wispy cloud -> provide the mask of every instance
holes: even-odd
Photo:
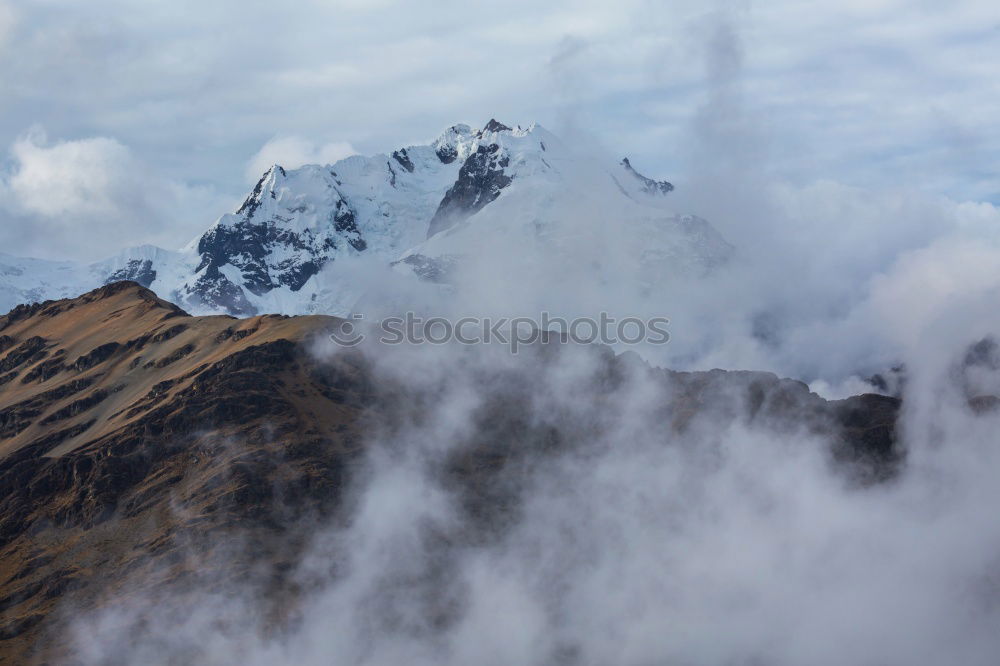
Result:
[[[260,176],[267,168],[276,163],[287,169],[294,169],[307,164],[330,164],[356,153],[355,149],[348,142],[333,142],[322,144],[317,144],[301,137],[291,136],[280,136],[270,140],[250,159],[246,169],[246,179],[251,182]]]
[[[7,173],[0,173],[0,214],[10,221],[0,227],[0,240],[6,248],[41,257],[96,259],[112,254],[129,245],[151,242],[171,247],[179,246],[204,227],[206,218],[227,202],[209,187],[168,179],[136,155],[129,147],[110,137],[90,137],[74,140],[51,141],[42,128],[36,127],[15,140],[10,149],[10,165]]]

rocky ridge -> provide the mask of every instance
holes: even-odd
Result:
[[[320,316],[193,317],[135,282],[116,282],[76,298],[18,307],[0,319],[0,626],[0,653],[12,663],[42,662],[57,653],[61,643],[44,640],[66,620],[59,608],[91,610],[129,598],[125,580],[138,577],[155,585],[223,586],[263,567],[277,623],[298,592],[290,576],[314,519],[334,523],[345,518],[344,494],[375,435],[403,427],[437,398],[379,371],[373,361],[403,351],[369,346],[318,358],[312,350],[338,320]],[[440,463],[468,513],[472,538],[485,538],[516,517],[517,497],[511,480],[530,474],[535,460],[587,445],[600,431],[571,415],[551,414],[542,423],[525,416],[533,379],[567,353],[595,354],[596,364],[588,382],[596,416],[634,372],[662,386],[659,438],[665,446],[708,423],[738,421],[771,430],[803,429],[831,439],[830,459],[852,483],[870,484],[891,478],[903,460],[893,434],[899,399],[869,395],[828,403],[803,384],[758,372],[673,372],[649,367],[631,354],[616,355],[606,348],[566,346],[550,339],[533,347],[504,370],[475,374],[486,400],[471,435]],[[253,543],[218,560],[220,543]]]

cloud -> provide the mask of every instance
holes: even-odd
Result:
[[[36,127],[17,139],[10,148],[10,166],[6,173],[0,176],[0,213],[15,222],[4,226],[0,234],[8,251],[50,258],[96,259],[113,254],[127,246],[149,242],[178,247],[205,226],[212,210],[219,212],[222,201],[210,188],[193,186],[166,178],[135,155],[129,147],[111,137],[92,137],[75,140],[50,141],[42,128]]]
[[[8,2],[0,1],[0,51],[6,46],[8,36],[12,31],[16,23],[17,17],[13,8]]]
[[[551,122],[566,116],[665,177],[675,178],[688,170],[678,151],[690,129],[688,121],[714,83],[704,73],[702,48],[706,9],[703,3],[673,3],[668,10],[643,0],[614,3],[554,1],[543,6],[516,0],[501,17],[488,5],[468,7],[449,1],[422,8],[382,3],[351,12],[341,3],[308,1],[261,22],[254,3],[223,0],[208,7],[190,0],[150,2],[142,19],[105,0],[84,5],[64,1],[20,4],[18,28],[6,37],[16,57],[0,72],[5,111],[0,117],[0,142],[9,143],[28,125],[38,121],[60,136],[115,136],[170,177],[209,182],[236,198],[244,192],[246,159],[271,137],[338,137],[366,153],[389,150],[415,137],[430,137],[455,122],[481,123],[492,116],[509,123]],[[993,3],[968,0],[939,6],[913,1],[809,7],[787,0],[777,0],[733,14],[733,31],[747,36],[742,45],[744,104],[762,118],[763,130],[770,134],[772,168],[797,183],[827,177],[862,186],[898,186],[901,182],[961,199],[994,197],[1000,132],[989,113],[999,103],[989,64],[997,49]],[[268,44],[266,51],[248,57],[247,44]],[[553,60],[562,67],[554,80]]]
[[[49,144],[43,130],[35,129],[14,143],[10,151],[16,166],[6,186],[25,212],[48,217],[71,215],[120,215],[127,202],[123,199],[145,189],[141,184],[146,175],[136,172],[137,164],[128,148],[112,138],[100,137]]]
[[[252,182],[259,178],[261,174],[274,164],[278,164],[287,169],[294,169],[307,164],[328,165],[358,152],[348,142],[331,142],[323,144],[316,144],[306,139],[295,136],[273,137],[250,159],[246,169],[246,178]]]
[[[566,348],[544,360],[490,353],[490,348],[376,347],[368,359],[376,384],[393,386],[391,405],[371,431],[344,504],[351,514],[310,530],[317,538],[290,580],[306,593],[287,626],[257,631],[268,597],[255,596],[256,588],[206,586],[191,599],[169,584],[153,594],[147,579],[127,581],[121,589],[135,591],[125,604],[72,614],[77,624],[67,635],[83,664],[169,658],[227,664],[624,664],[936,664],[993,665],[998,647],[1000,527],[995,518],[1000,456],[995,440],[998,415],[978,417],[949,398],[959,397],[946,365],[933,368],[921,350],[907,358],[931,380],[913,387],[900,431],[909,461],[894,481],[865,489],[846,482],[826,455],[830,442],[787,423],[767,425],[732,417],[744,409],[706,388],[707,411],[676,431],[669,426],[670,390],[657,383],[662,374],[624,367],[614,382],[593,354]],[[961,352],[961,342],[939,330],[931,339],[945,357]],[[210,560],[209,550],[185,557],[186,564]]]

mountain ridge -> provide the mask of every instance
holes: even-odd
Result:
[[[525,245],[544,243],[571,230],[578,201],[587,200],[625,236],[647,237],[667,249],[654,260],[639,255],[636,261],[651,261],[651,271],[701,272],[725,261],[733,249],[702,219],[694,226],[668,208],[666,196],[674,187],[669,182],[652,180],[636,172],[627,158],[616,164],[567,144],[538,124],[512,128],[492,118],[481,130],[460,124],[449,127],[429,144],[408,146],[370,156],[352,156],[330,165],[308,165],[292,170],[275,164],[264,173],[235,212],[225,214],[196,239],[177,251],[147,245],[123,250],[107,259],[85,265],[72,262],[51,262],[0,255],[0,310],[20,302],[70,297],[104,283],[131,278],[192,312],[248,316],[262,312],[347,314],[365,286],[361,277],[320,280],[320,272],[337,263],[355,259],[386,267],[395,264],[394,279],[425,279],[422,272],[401,270],[414,262],[405,258],[416,254],[432,264],[468,256],[471,263],[484,240],[502,229],[521,236]],[[560,256],[559,244],[541,247],[540,254]],[[505,211],[492,211],[506,197]]]
[[[16,663],[42,663],[66,656],[72,644],[56,639],[75,616],[124,605],[147,589],[222,590],[263,574],[261,615],[279,629],[303,593],[292,576],[318,520],[337,525],[351,514],[346,492],[363,475],[363,456],[387,433],[402,429],[439,397],[438,389],[390,370],[421,350],[368,343],[357,348],[320,352],[325,335],[340,320],[323,316],[193,316],[137,283],[123,280],[70,299],[18,306],[0,319],[0,485],[9,489],[0,501],[0,648]],[[676,446],[710,426],[743,423],[773,433],[804,429],[830,438],[830,460],[852,483],[873,484],[892,478],[904,460],[893,435],[900,400],[875,394],[828,403],[802,383],[759,372],[676,372],[650,367],[632,354],[615,354],[605,347],[542,341],[497,366],[486,347],[458,347],[453,362],[470,365],[485,402],[468,439],[435,463],[460,501],[470,540],[489,539],[513,520],[524,475],[547,456],[569,455],[596,436],[585,423],[553,413],[535,422],[519,407],[527,390],[566,361],[588,370],[577,383],[593,417],[614,407],[613,396],[627,397],[630,378],[640,376],[656,390],[660,430],[652,435],[665,446]],[[246,548],[224,549],[225,543],[248,544]],[[137,590],[125,582],[142,580]]]

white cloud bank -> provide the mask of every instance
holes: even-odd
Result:
[[[8,189],[25,212],[50,217],[73,215],[89,216],[94,215],[119,216],[130,200],[134,201],[137,193],[142,193],[147,187],[148,174],[139,169],[130,151],[118,141],[104,137],[49,143],[43,131],[35,130],[15,142],[11,150],[16,167],[7,181]]]
[[[224,203],[210,188],[170,180],[135,155],[134,151],[114,138],[98,137],[58,141],[49,140],[44,130],[36,127],[18,138],[10,148],[10,167],[0,178],[0,214],[11,221],[0,228],[0,240],[5,248],[16,248],[19,253],[50,258],[99,259],[129,246],[147,242],[172,247],[181,245],[204,228]]]
[[[80,616],[71,637],[82,663],[194,661],[251,666],[281,664],[622,664],[748,664],[832,666],[850,664],[994,666],[1000,645],[1000,527],[995,516],[1000,493],[999,413],[973,416],[952,374],[967,337],[954,335],[954,327],[1000,325],[989,291],[976,289],[924,321],[920,343],[909,347],[907,331],[895,329],[912,373],[900,430],[909,458],[898,479],[865,489],[846,482],[824,453],[829,443],[789,424],[787,429],[709,418],[682,432],[673,431],[662,409],[667,397],[647,375],[626,372],[621,386],[612,389],[592,357],[567,351],[542,372],[510,383],[515,409],[504,414],[519,426],[508,440],[491,432],[494,392],[515,365],[508,354],[464,354],[442,347],[381,348],[369,358],[377,378],[412,392],[383,432],[372,436],[350,518],[314,531],[314,547],[301,562],[296,579],[309,593],[285,632],[258,631],[266,602],[249,589],[206,590],[189,599],[169,589]],[[447,475],[449,455],[486,443],[497,447],[501,482],[489,487],[489,473],[472,477],[505,499],[489,508],[504,516],[483,533],[460,482]],[[538,444],[530,432],[551,426],[570,434],[549,447],[528,448],[526,460],[511,452]],[[940,255],[958,261],[971,258],[960,250]]]
[[[536,121],[558,130],[558,119],[569,118],[663,177],[675,178],[692,170],[676,149],[684,142],[692,109],[705,101],[707,84],[700,46],[713,14],[730,14],[744,40],[743,97],[772,143],[770,168],[790,179],[835,178],[854,185],[882,186],[903,183],[959,198],[992,199],[1000,194],[996,186],[1000,132],[993,120],[999,101],[992,64],[1000,52],[1000,9],[990,0],[805,3],[788,0],[759,3],[558,0],[544,4],[515,0],[498,13],[493,5],[444,2],[430,4],[370,3],[304,2],[273,14],[266,3],[224,0],[207,5],[193,0],[149,1],[140,14],[113,0],[84,3],[55,0],[43,3],[18,3],[18,29],[8,31],[8,61],[0,72],[5,111],[0,117],[0,143],[8,144],[32,122],[41,122],[58,136],[113,135],[170,175],[214,183],[235,197],[243,192],[245,159],[274,135],[347,139],[364,154],[397,146],[457,122],[482,123],[492,116],[509,124]]]

